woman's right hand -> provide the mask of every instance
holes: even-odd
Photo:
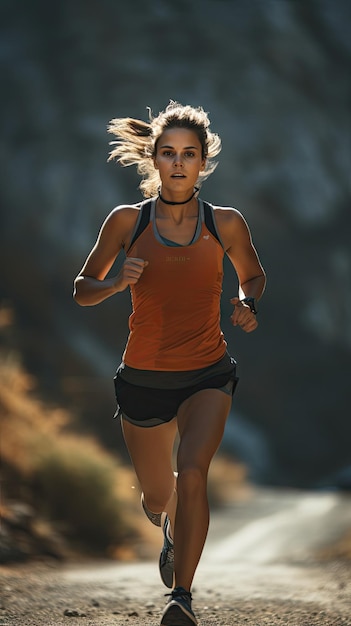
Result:
[[[128,287],[129,285],[133,285],[137,283],[149,262],[139,258],[128,257],[124,262],[119,272],[116,277],[115,281],[115,285],[118,289],[118,291],[122,291]]]

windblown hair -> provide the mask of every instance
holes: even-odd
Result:
[[[110,142],[113,147],[109,155],[108,161],[115,159],[123,166],[136,165],[138,173],[143,177],[139,187],[145,197],[151,197],[156,195],[161,183],[159,174],[154,165],[153,159],[156,154],[158,140],[164,131],[173,128],[186,128],[196,132],[202,147],[202,158],[206,159],[205,169],[199,173],[198,186],[213,172],[217,165],[212,159],[221,151],[221,140],[218,135],[210,131],[210,121],[207,114],[202,107],[193,107],[189,105],[183,105],[171,100],[168,106],[154,118],[149,107],[149,123],[131,118],[122,118],[112,119],[108,126],[108,132],[116,136],[117,140]]]

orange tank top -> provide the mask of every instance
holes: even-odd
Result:
[[[173,246],[167,245],[157,231],[155,219],[155,208],[156,200],[152,200],[142,206],[138,224],[143,218],[142,211],[148,210],[147,222],[140,235],[133,239],[126,256],[141,258],[149,262],[136,286],[131,286],[132,310],[129,320],[129,335],[123,358],[126,365],[138,369],[169,371],[182,371],[198,369],[208,366],[220,360],[226,352],[226,343],[220,327],[220,300],[222,289],[224,251],[215,230],[212,206],[199,200],[199,219],[193,242],[186,246]],[[205,223],[205,209],[207,217],[209,212],[213,233]]]

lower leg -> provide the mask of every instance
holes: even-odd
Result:
[[[231,397],[218,390],[202,390],[184,402],[178,414],[178,426],[180,438],[178,453],[178,479],[177,483],[178,499],[175,524],[175,586],[180,586],[189,591],[194,577],[195,572],[205,544],[209,525],[209,508],[207,494],[207,480],[208,470],[212,459],[221,441],[227,416],[231,405]]]
[[[201,556],[207,535],[209,524],[209,508],[207,496],[207,476],[202,476],[198,470],[186,470],[178,477],[178,491],[179,495],[176,515],[175,532],[175,586],[180,586],[189,591],[191,587],[195,571]]]

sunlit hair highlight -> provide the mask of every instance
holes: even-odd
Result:
[[[143,177],[140,186],[140,190],[146,198],[156,195],[161,183],[159,172],[155,169],[153,160],[156,154],[158,140],[164,131],[173,128],[184,128],[194,131],[197,135],[202,147],[202,158],[206,159],[205,169],[199,173],[197,185],[201,186],[202,182],[213,172],[217,165],[213,159],[221,151],[221,140],[218,135],[210,131],[210,121],[207,114],[202,107],[193,107],[189,105],[183,105],[171,100],[168,106],[155,117],[149,107],[149,123],[132,118],[120,118],[112,119],[108,126],[108,132],[114,135],[117,139],[109,143],[113,148],[109,155],[108,161],[115,159],[123,166],[136,165],[138,173]]]

